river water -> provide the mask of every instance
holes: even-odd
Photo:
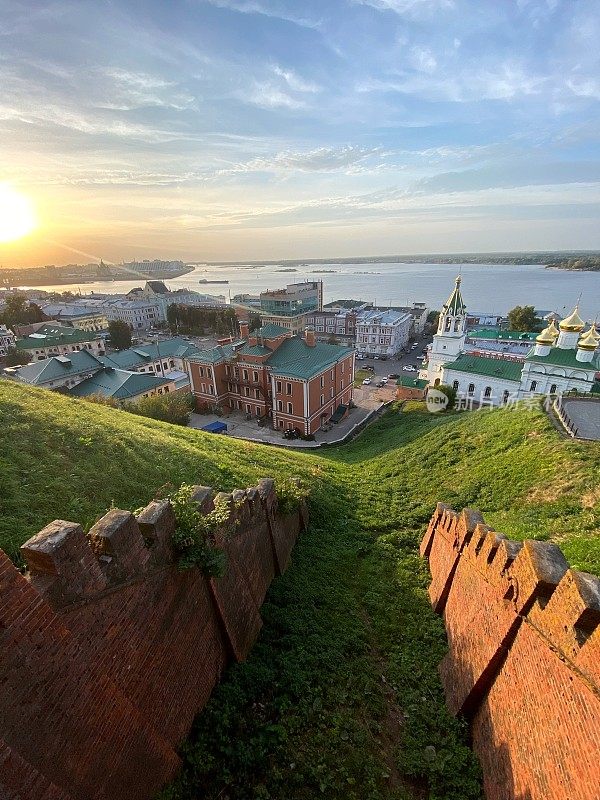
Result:
[[[256,294],[263,290],[284,287],[287,283],[323,279],[325,302],[349,298],[375,302],[379,305],[409,305],[416,301],[425,302],[430,308],[438,309],[450,294],[456,274],[461,273],[463,294],[468,310],[504,314],[516,305],[533,305],[537,308],[560,313],[571,310],[581,294],[580,312],[585,319],[600,318],[600,272],[572,272],[545,268],[539,265],[522,265],[377,263],[373,264],[328,264],[301,266],[292,271],[283,266],[241,266],[229,267],[204,265],[181,277],[165,281],[170,288],[187,288],[228,298],[240,293]],[[134,287],[143,285],[144,279],[136,281],[100,281],[92,283],[37,287],[33,288],[59,291],[125,293]],[[201,284],[199,279],[228,280],[229,284]]]

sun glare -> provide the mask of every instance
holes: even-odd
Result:
[[[32,204],[28,198],[7,184],[0,184],[0,243],[7,243],[18,239],[32,232],[36,226],[36,217]]]

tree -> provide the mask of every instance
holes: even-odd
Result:
[[[457,393],[456,389],[452,386],[444,384],[436,386],[435,388],[442,393],[445,394],[448,399],[448,403],[446,406],[445,410],[451,410],[454,406],[456,401]]]
[[[327,342],[329,344],[333,345],[337,345],[340,343],[339,342],[335,335],[334,336],[333,334],[328,337]]]
[[[260,314],[256,312],[249,312],[249,328],[250,332],[251,332],[260,328],[262,324],[262,320]]]
[[[534,306],[529,305],[527,306],[516,306],[508,313],[509,325],[509,330],[522,331],[536,331],[540,326],[540,321],[536,316]]]
[[[3,312],[0,316],[0,323],[12,328],[16,325],[24,325],[44,321],[47,319],[38,305],[34,303],[30,303],[24,295],[14,294],[6,296],[6,305]]]
[[[133,402],[128,403],[124,406],[126,410],[132,413],[175,424],[184,426],[188,424],[193,405],[192,393],[187,394],[175,393],[168,393],[163,395],[156,395]]]
[[[427,318],[427,323],[431,329],[437,329],[440,313],[439,311],[429,311]]]
[[[5,360],[5,366],[10,367],[28,364],[31,360],[32,356],[27,350],[20,351],[15,348],[9,348]]]
[[[132,335],[130,327],[124,321],[114,320],[109,323],[108,330],[110,338],[110,342],[111,346],[118,350],[122,350],[130,348],[132,343]]]

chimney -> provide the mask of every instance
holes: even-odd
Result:
[[[304,340],[307,346],[312,347],[316,346],[316,337],[314,329],[306,327],[304,333]]]
[[[239,325],[240,331],[240,337],[243,339],[247,339],[249,336],[249,322],[247,321],[240,321]]]

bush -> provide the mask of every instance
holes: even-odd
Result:
[[[161,395],[157,395],[126,404],[126,410],[138,415],[178,425],[187,426],[193,407],[193,401],[191,393],[183,393],[174,392]]]
[[[309,496],[309,490],[298,478],[286,478],[276,483],[276,491],[278,502],[278,509],[283,514],[291,514],[298,510],[300,506]]]
[[[221,578],[225,570],[225,553],[211,546],[210,534],[217,527],[227,522],[230,516],[230,511],[226,500],[216,501],[214,510],[208,514],[202,514],[192,499],[193,487],[184,483],[178,490],[171,494],[170,499],[176,517],[176,526],[173,536],[173,543],[178,555],[178,565],[180,569],[189,569],[196,566],[201,568],[205,574]]]
[[[442,384],[434,388],[446,395],[448,399],[448,403],[445,410],[450,410],[454,407],[456,399],[457,393],[456,389],[452,386]]]
[[[32,355],[27,351],[20,351],[15,348],[9,348],[5,360],[5,366],[9,367],[25,365],[31,361]]]

